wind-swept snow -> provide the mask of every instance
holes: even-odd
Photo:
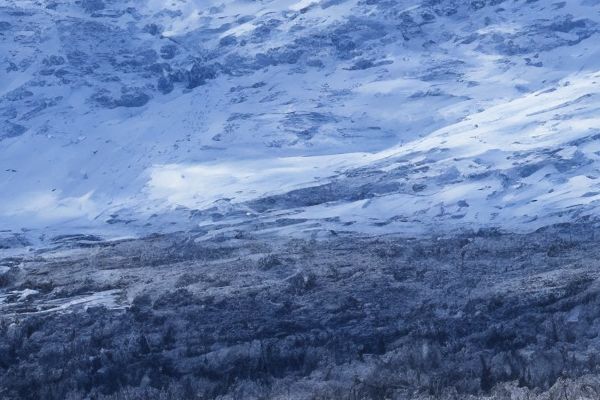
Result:
[[[247,220],[295,215],[332,229],[340,224],[359,230],[401,230],[416,226],[494,225],[527,230],[546,223],[597,216],[598,133],[599,6],[590,0],[556,3],[517,1],[459,2],[264,1],[260,2],[136,1],[35,2],[10,0],[0,10],[0,227],[14,231],[33,228],[57,232],[84,231],[147,232],[187,228],[213,221],[210,209],[219,208],[219,218],[246,215]]]

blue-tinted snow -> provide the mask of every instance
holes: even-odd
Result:
[[[211,215],[201,211],[215,209],[243,218],[276,218],[293,215],[328,226],[342,223],[346,229],[399,231],[427,227],[498,226],[528,230],[548,223],[597,216],[598,197],[600,40],[598,34],[600,4],[587,0],[561,2],[499,1],[178,1],[6,1],[0,8],[0,220],[2,229],[43,228],[60,231],[80,230],[157,231],[211,222],[191,215]],[[377,176],[377,187],[365,188]]]

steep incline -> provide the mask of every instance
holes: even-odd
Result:
[[[597,215],[598,140],[599,2],[595,0],[560,2],[522,1],[374,1],[177,1],[5,1],[0,9],[0,220],[4,229],[41,228],[62,231],[117,229],[155,231],[226,220],[229,225],[247,221],[276,226],[281,218],[306,220],[303,228],[357,229],[361,231],[422,229],[433,224],[451,229],[468,224],[505,226],[527,230],[547,223]]]

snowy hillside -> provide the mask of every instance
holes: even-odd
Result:
[[[551,223],[598,217],[600,194],[600,2],[596,0],[544,1],[373,0],[273,1],[128,0],[36,1],[4,0],[0,6],[0,230],[155,232],[219,223],[222,230],[248,223],[259,229],[281,229],[296,233],[319,229],[393,232],[494,226],[526,231]]]
[[[600,394],[600,0],[0,0],[0,400],[272,399],[403,400],[598,400]]]

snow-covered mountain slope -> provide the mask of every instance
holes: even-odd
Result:
[[[600,111],[600,0],[541,1],[529,0],[381,0],[174,1],[108,0],[52,1],[5,0],[0,6],[0,228],[66,230],[136,229],[158,231],[226,220],[230,226],[247,221],[281,229],[293,218],[295,231],[316,228],[396,231],[494,226],[525,230],[560,221],[596,217],[599,197]]]

